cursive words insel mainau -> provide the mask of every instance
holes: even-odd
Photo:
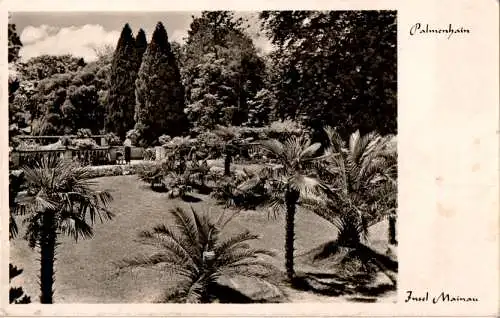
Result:
[[[418,303],[419,302],[431,302],[434,304],[441,303],[439,302],[446,303],[471,302],[477,302],[480,300],[475,297],[468,297],[453,295],[448,293],[442,292],[432,297],[428,291],[422,294],[416,294],[412,291],[406,291],[408,297],[405,299],[405,303],[414,302]]]

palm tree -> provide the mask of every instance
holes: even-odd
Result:
[[[309,207],[336,226],[339,230],[338,243],[347,246],[357,246],[361,241],[366,236],[368,227],[388,217],[393,220],[396,208],[397,176],[397,153],[393,143],[393,136],[387,136],[383,137],[375,133],[360,135],[359,131],[352,134],[347,146],[336,130],[326,126],[325,131],[329,140],[329,146],[326,151],[330,154],[322,167],[322,177],[331,187],[328,197],[324,197],[319,200],[312,200]]]
[[[17,236],[18,232],[18,228],[17,223],[15,217],[15,211],[17,204],[16,200],[17,194],[21,191],[23,184],[23,179],[24,177],[22,171],[11,171],[9,174],[9,233],[9,238],[13,238]]]
[[[224,152],[225,156],[224,161],[224,175],[229,177],[230,173],[230,166],[232,159],[235,154],[237,149],[242,146],[241,144],[240,135],[239,131],[234,127],[217,126],[217,127],[213,132],[220,137],[224,143]]]
[[[285,140],[283,143],[275,139],[265,140],[256,143],[256,145],[278,160],[279,165],[272,168],[265,168],[258,174],[257,179],[253,178],[241,184],[238,188],[243,191],[248,191],[254,186],[262,181],[262,178],[266,179],[272,191],[271,198],[268,204],[274,212],[284,208],[286,211],[286,229],[285,248],[286,270],[288,278],[292,283],[295,277],[294,266],[294,254],[295,220],[296,207],[300,199],[305,199],[329,190],[327,186],[314,174],[314,166],[326,158],[324,155],[318,156],[317,153],[321,146],[320,143],[311,143],[310,138],[293,136]]]
[[[26,226],[26,237],[31,248],[38,247],[40,252],[40,284],[41,292],[40,299],[41,303],[53,303],[54,267],[58,237],[63,234],[71,236],[76,240],[80,238],[89,238],[93,236],[92,224],[98,217],[101,221],[112,218],[112,214],[108,209],[108,205],[112,198],[108,191],[98,191],[93,189],[93,183],[89,180],[91,171],[87,168],[78,166],[74,162],[45,158],[31,167],[22,167],[28,191],[23,195],[18,197],[18,201],[15,214],[24,216],[24,222]]]
[[[262,256],[274,256],[272,252],[263,249],[251,248],[248,243],[259,237],[246,231],[224,239],[221,238],[221,231],[231,218],[224,220],[224,213],[222,213],[217,221],[211,220],[207,214],[198,213],[192,208],[189,212],[178,207],[169,211],[173,215],[174,228],[162,224],[155,227],[150,231],[141,232],[139,236],[142,243],[156,247],[157,252],[149,256],[138,256],[133,258],[125,259],[117,264],[120,269],[132,267],[143,267],[156,268],[172,277],[182,278],[174,293],[167,291],[160,301],[167,302],[205,303],[211,302],[220,297],[231,298],[227,293],[229,289],[220,284],[220,279],[224,277],[234,278],[241,277],[248,277],[266,282],[267,286],[278,288],[268,281],[269,276],[275,268],[264,260]],[[239,294],[239,301],[245,301],[243,294]],[[231,290],[231,294],[238,294],[235,290]]]
[[[23,177],[22,171],[11,171],[9,174],[9,239],[12,239],[16,237],[18,233],[18,228],[14,213],[17,202],[16,201],[16,196],[21,190],[23,183]],[[31,302],[31,298],[27,295],[22,287],[10,287],[9,292],[9,303],[22,304],[26,304]],[[20,275],[23,271],[23,270],[9,263],[9,283],[11,283],[11,280]]]

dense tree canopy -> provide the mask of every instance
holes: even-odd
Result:
[[[187,114],[195,127],[212,129],[216,124],[227,125],[240,125],[247,122],[249,101],[262,86],[263,82],[264,63],[258,55],[252,40],[244,31],[242,24],[242,19],[236,19],[232,13],[227,11],[202,12],[201,17],[193,18],[188,34],[187,43],[183,49],[182,74],[186,89]]]
[[[290,117],[306,121],[316,126],[327,124],[338,126],[340,132],[345,136],[359,128],[362,132],[377,130],[382,133],[394,133],[396,129],[396,13],[391,11],[274,11],[261,13],[262,22],[273,43],[278,47],[272,58],[278,70],[273,89],[278,100],[278,114],[282,117]]]
[[[86,64],[80,59],[69,55],[57,56],[42,55],[21,63],[16,63],[15,68],[19,82],[19,87],[10,97],[9,109],[11,125],[15,125],[17,129],[28,129],[25,133],[40,134],[56,134],[73,133],[80,128],[88,128],[97,133],[103,128],[104,108],[107,98],[109,65],[110,61],[105,55],[96,61]]]
[[[43,134],[73,133],[80,128],[90,128],[95,134],[103,129],[115,133],[123,139],[127,131],[134,127],[142,145],[153,145],[163,133],[173,136],[183,134],[189,129],[195,134],[214,128],[218,125],[262,127],[278,119],[291,119],[302,122],[315,129],[320,136],[324,125],[336,126],[344,138],[357,129],[362,133],[375,130],[382,134],[396,132],[396,24],[395,13],[390,11],[269,11],[260,13],[262,31],[268,35],[275,49],[267,54],[259,53],[241,18],[237,18],[231,11],[206,11],[192,20],[185,43],[169,42],[165,28],[159,22],[149,45],[144,31],[139,29],[135,38],[129,26],[125,25],[115,51],[110,47],[103,47],[96,51],[98,60],[87,64],[82,58],[66,55],[58,56],[42,55],[26,61],[17,60],[20,42],[13,25],[9,25],[9,66],[13,71],[9,76],[10,127],[30,133]]]
[[[151,40],[144,54],[143,59],[136,82],[136,98],[135,119],[136,123],[135,128],[139,135],[139,142],[144,145],[148,145],[156,143],[159,137],[164,134],[175,136],[182,134],[188,128],[185,122],[184,107],[184,88],[181,82],[180,73],[175,57],[171,49],[166,30],[160,21],[156,27]]]

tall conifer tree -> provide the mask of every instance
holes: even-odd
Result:
[[[167,33],[162,23],[158,22],[151,40],[143,57],[136,83],[136,108],[135,113],[136,127],[139,137],[139,143],[143,145],[150,145],[154,144],[158,141],[158,137],[164,134],[172,136],[177,136],[183,133],[187,127],[184,112],[184,88],[182,85],[178,65],[169,43]]]
[[[135,94],[135,83],[140,62],[136,47],[136,43],[130,27],[127,22],[123,28],[113,58],[110,74],[110,81],[109,100],[106,113],[105,127],[107,132],[113,132],[123,139],[127,131],[133,128],[134,124]]]
[[[139,61],[143,61],[142,60],[143,55],[147,48],[147,42],[146,35],[143,29],[141,27],[138,32],[135,39],[136,43],[137,54],[138,56]]]

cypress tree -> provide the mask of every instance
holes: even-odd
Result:
[[[9,63],[17,61],[19,57],[19,52],[21,48],[23,45],[17,33],[16,29],[16,25],[14,24],[9,23],[8,26],[8,61]]]
[[[123,140],[127,131],[133,128],[134,124],[135,94],[135,82],[140,61],[138,61],[136,46],[136,42],[133,36],[131,29],[127,22],[123,28],[114,54],[110,74],[110,82],[109,97],[106,112],[105,128],[107,132],[114,132]]]
[[[136,82],[136,107],[135,111],[136,129],[139,136],[138,140],[141,145],[153,145],[158,141],[158,137],[164,134],[175,136],[181,135],[187,129],[184,112],[184,88],[181,83],[180,72],[174,55],[171,49],[166,30],[161,22],[158,22],[151,40],[143,57]]]
[[[136,48],[139,61],[143,61],[142,60],[143,55],[147,48],[147,42],[146,35],[143,29],[141,28],[138,32],[136,36]]]

